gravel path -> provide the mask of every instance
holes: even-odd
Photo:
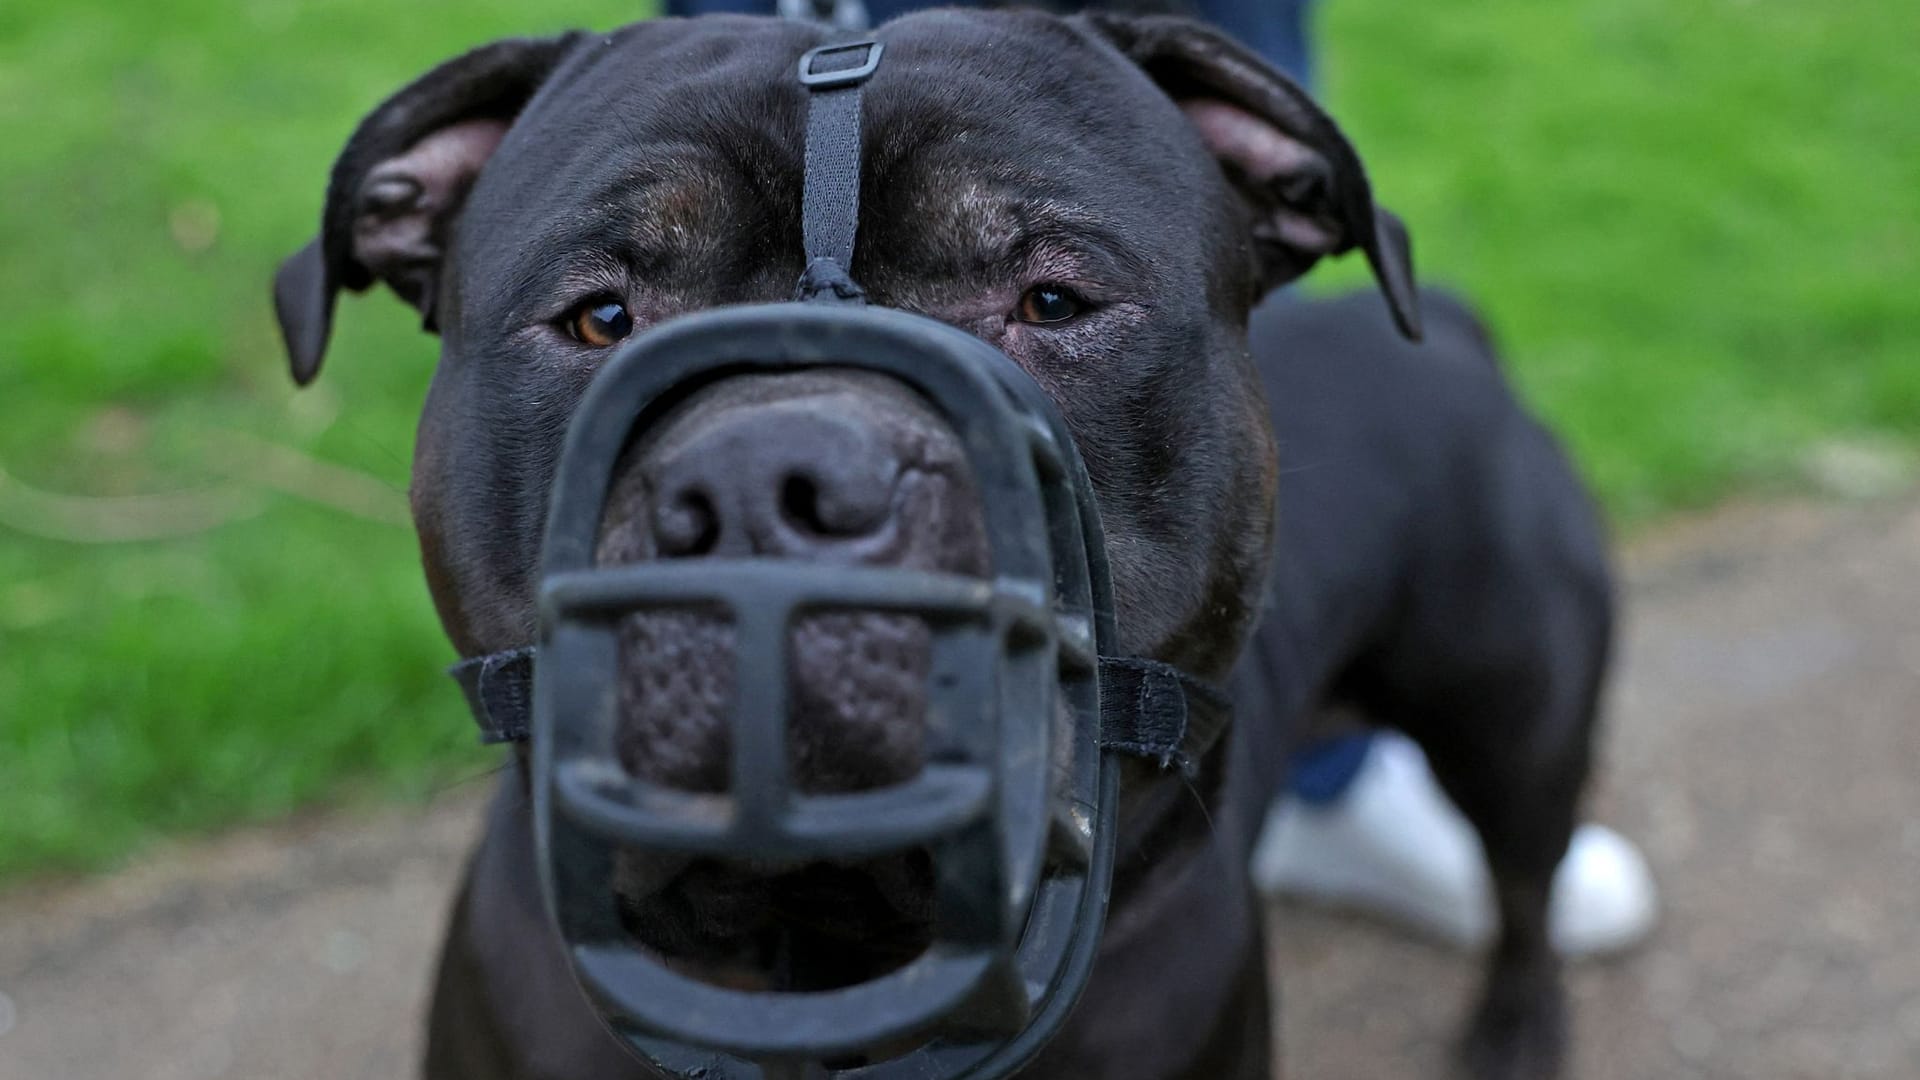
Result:
[[[1642,843],[1663,889],[1664,925],[1654,940],[1635,955],[1574,971],[1578,1080],[1815,1080],[1920,1078],[1920,704],[1920,506],[1802,507],[1735,509],[1676,528],[1636,546],[1627,559],[1627,628],[1593,812]],[[1433,1077],[1474,988],[1474,964],[1359,922],[1287,907],[1274,913],[1285,1060],[1296,1079]]]
[[[1627,631],[1594,813],[1642,841],[1664,888],[1665,926],[1638,954],[1573,973],[1579,1039],[1575,1080],[1920,1078],[1920,672],[1920,503],[1738,507],[1643,538],[1629,554]],[[467,788],[420,810],[341,815],[237,834],[210,844],[164,853],[104,880],[31,889],[0,897],[0,1080],[409,1077],[427,980],[449,889],[473,829],[480,792]],[[1308,1080],[1437,1076],[1476,975],[1475,962],[1358,920],[1285,906],[1274,913],[1287,1074]]]

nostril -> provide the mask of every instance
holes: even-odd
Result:
[[[658,505],[654,513],[654,531],[661,557],[688,557],[709,554],[717,545],[719,530],[718,516],[709,497],[704,491],[690,490]]]
[[[789,473],[782,483],[780,495],[782,513],[790,525],[803,532],[815,535],[831,535],[835,532],[822,518],[818,485],[811,476],[800,473]]]
[[[793,471],[781,481],[779,496],[782,516],[791,528],[807,536],[839,539],[856,538],[872,534],[884,524],[890,504],[890,492],[878,489],[850,490],[855,486],[848,482],[825,485],[809,471]]]

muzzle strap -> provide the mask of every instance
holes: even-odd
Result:
[[[878,41],[871,40],[812,48],[800,58],[798,79],[810,91],[802,202],[803,247],[807,265],[796,287],[795,300],[864,303],[865,293],[849,275],[858,221],[861,174],[861,87],[877,68],[883,49]]]
[[[1223,691],[1171,665],[1139,657],[1100,657],[1102,747],[1116,752],[1152,761],[1164,769],[1188,771],[1214,744],[1230,719],[1230,703]],[[523,742],[531,737],[532,688],[535,648],[531,646],[465,659],[448,670],[463,689],[484,744]]]
[[[1100,657],[1099,666],[1101,701],[1101,744],[1106,749],[1154,761],[1164,770],[1176,768],[1190,775],[1198,759],[1214,744],[1230,717],[1230,701],[1221,690],[1170,665],[1138,657]]]
[[[449,674],[459,683],[481,732],[481,742],[486,745],[527,741],[531,736],[532,693],[534,647],[527,646],[464,660],[450,667]]]

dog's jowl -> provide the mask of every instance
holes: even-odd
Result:
[[[1354,148],[1302,91],[1214,32],[1177,18],[939,10],[879,27],[886,58],[862,89],[857,235],[848,270],[869,304],[933,318],[994,346],[1045,394],[1084,461],[1110,567],[1116,650],[1224,683],[1241,657],[1232,727],[1179,767],[1129,764],[1120,800],[1109,911],[1090,982],[1061,1031],[1018,1076],[1111,1080],[1263,1078],[1274,1074],[1260,912],[1244,871],[1251,823],[1273,789],[1292,733],[1324,705],[1345,705],[1414,736],[1485,841],[1505,927],[1461,1059],[1475,1077],[1551,1076],[1565,1037],[1558,972],[1545,938],[1546,891],[1571,829],[1609,630],[1606,567],[1587,502],[1551,442],[1512,402],[1472,316],[1445,300],[1430,303],[1424,344],[1405,231],[1378,205]],[[452,644],[473,658],[536,642],[543,538],[564,436],[594,376],[627,339],[695,311],[788,300],[803,272],[809,94],[794,68],[830,32],[797,22],[716,17],[492,44],[445,63],[397,92],[361,122],[333,167],[318,237],[283,266],[274,293],[296,381],[319,375],[338,293],[386,282],[441,338],[441,353],[421,421],[410,496],[429,588]],[[874,371],[816,368],[722,378],[685,395],[619,453],[591,548],[596,566],[756,558],[982,577],[994,568],[970,451],[933,401]],[[633,944],[688,978],[753,993],[831,993],[901,969],[937,938],[939,869],[915,853],[828,860],[729,860],[635,848],[619,852],[611,899]],[[503,781],[451,921],[432,1008],[425,1071],[434,1078],[601,1078],[661,1076],[603,1024],[543,906],[525,755]],[[797,791],[854,796],[910,782],[931,767],[936,638],[914,615],[850,612],[799,619],[788,644],[787,762]],[[687,609],[627,615],[617,634],[618,769],[688,795],[725,793],[736,753],[725,716],[740,683],[726,621]],[[1374,271],[1377,299],[1255,307],[1324,257],[1359,249]],[[908,1036],[826,1064],[837,1072],[911,1052],[926,1039]]]

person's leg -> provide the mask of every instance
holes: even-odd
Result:
[[[1307,22],[1311,0],[1196,0],[1193,11],[1261,55],[1265,60],[1305,86],[1311,86],[1313,76]],[[667,0],[665,14],[685,17],[722,13],[770,15],[783,12],[778,0]],[[936,5],[922,0],[864,0],[863,6],[871,24],[876,25],[903,14]]]
[[[1310,45],[1309,11],[1312,0],[1196,0],[1195,9],[1197,14],[1249,48],[1304,87],[1312,88],[1314,75]]]
[[[1326,806],[1338,801],[1366,766],[1374,735],[1369,731],[1318,740],[1298,751],[1290,765],[1287,789],[1308,806]]]
[[[1293,764],[1288,790],[1273,803],[1253,858],[1252,875],[1262,892],[1363,910],[1464,950],[1488,946],[1496,929],[1496,906],[1485,852],[1472,827],[1439,786],[1420,747],[1395,731],[1365,736],[1346,736],[1308,748]],[[1553,878],[1548,930],[1556,951],[1568,956],[1602,954],[1630,946],[1650,932],[1655,916],[1654,886],[1643,857],[1629,841],[1602,825],[1580,824]]]
[[[667,0],[664,14],[680,17],[690,17],[712,14],[734,14],[767,15],[775,14],[775,0]]]
[[[944,4],[953,4],[959,6],[969,6],[965,0],[940,0],[936,3],[925,0],[865,0],[872,24],[877,25],[910,12]]]

